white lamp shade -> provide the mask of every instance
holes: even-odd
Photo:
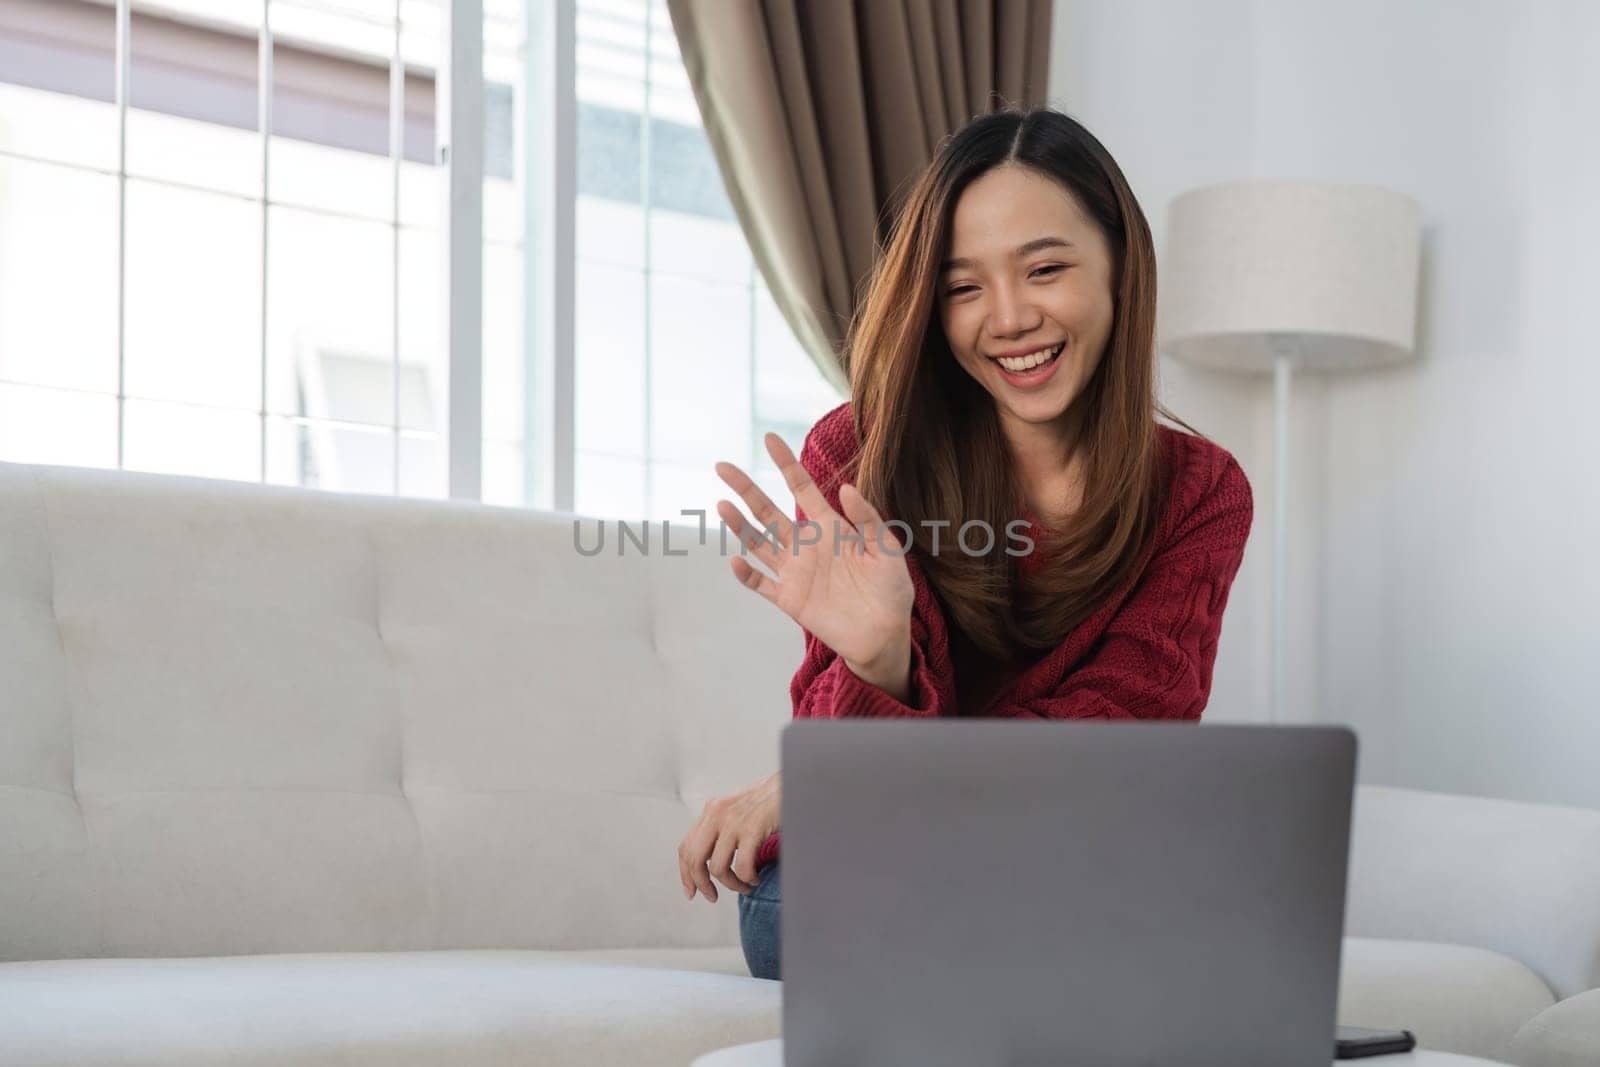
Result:
[[[1270,371],[1278,351],[1295,353],[1297,368],[1326,371],[1356,369],[1403,361],[1414,353],[1422,212],[1417,202],[1402,194],[1372,186],[1266,178],[1194,189],[1175,198],[1169,209],[1166,255],[1158,299],[1158,332],[1160,349],[1181,360],[1232,370]]]

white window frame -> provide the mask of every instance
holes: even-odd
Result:
[[[576,0],[522,0],[525,45],[515,121],[521,151],[516,163],[523,180],[523,406],[528,422],[524,434],[524,501],[527,506],[571,513],[575,499],[576,200],[577,194]],[[482,192],[484,176],[483,0],[449,0],[447,37],[437,90],[442,93],[437,123],[448,192],[445,216],[448,336],[446,350],[450,376],[448,432],[449,496],[476,501],[482,497]]]
[[[524,503],[570,513],[575,504],[577,115],[576,29],[578,0],[521,0],[525,46],[513,122],[513,167],[524,201],[522,315]],[[446,191],[440,217],[445,292],[441,293],[442,345],[448,380],[448,401],[437,433],[446,453],[446,496],[456,500],[483,499],[483,191],[486,157],[484,138],[484,0],[439,0],[444,38],[434,83],[434,155]],[[87,0],[115,15],[114,87],[118,216],[116,243],[116,465],[126,466],[127,213],[131,38],[147,15],[133,10],[134,0]],[[400,186],[407,145],[406,73],[397,18],[387,76],[388,154],[392,175],[391,223],[393,227],[391,351],[396,379],[393,419],[395,493],[400,489],[400,284]],[[268,307],[272,157],[274,126],[289,115],[274,115],[274,93],[276,49],[270,0],[258,0],[262,20],[257,35],[255,124],[260,150],[261,307]],[[268,411],[268,317],[264,311],[257,341],[260,370],[260,481],[269,479],[268,426],[279,413]],[[83,86],[62,84],[52,89],[93,97]],[[230,120],[244,126],[248,119],[241,113]],[[171,96],[179,107],[190,96]]]
[[[542,415],[527,434],[527,502],[564,513],[575,510],[576,300],[577,103],[576,98],[576,0],[525,0],[527,46],[522,81],[524,96],[521,170],[525,177],[524,245],[525,285],[524,363],[527,385],[525,412]]]
[[[442,297],[449,400],[440,435],[447,453],[447,496],[462,499],[482,499],[482,187],[484,173],[482,0],[441,0],[445,39],[435,82],[435,146],[449,200],[440,218],[446,263],[447,291]],[[135,20],[132,0],[105,0],[114,22],[114,65],[112,103],[115,110],[118,217],[116,241],[115,352],[116,467],[122,470],[126,460],[127,239],[128,135],[132,28]],[[400,441],[406,434],[399,419],[401,178],[408,129],[405,110],[406,76],[396,0],[396,23],[387,69],[388,155],[392,176],[389,218],[393,230],[390,347],[396,381],[391,426],[394,454],[393,493],[400,489]],[[271,142],[273,129],[274,43],[270,0],[259,0],[261,22],[257,37],[257,109],[254,117],[259,140],[261,189],[262,307],[267,307],[270,208]],[[255,413],[260,424],[258,480],[268,481],[268,372],[267,315],[263,313],[259,337],[260,403]],[[35,85],[34,78],[70,76],[34,68],[23,83]],[[92,97],[81,84],[50,87]],[[82,29],[82,18],[67,22]]]
[[[448,496],[453,499],[480,500],[482,495],[482,191],[484,163],[483,124],[483,0],[450,0],[441,63],[443,76],[436,80],[439,103],[436,126],[440,140],[440,161],[445,170],[446,208],[442,225],[446,253],[445,348],[449,379],[447,425]]]

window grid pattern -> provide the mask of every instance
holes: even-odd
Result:
[[[439,0],[155,0],[135,6],[133,0],[115,0],[113,50],[114,155],[102,162],[0,142],[0,163],[108,178],[115,186],[114,319],[115,377],[110,389],[0,372],[0,388],[11,386],[19,404],[42,394],[104,398],[110,403],[115,425],[113,450],[106,458],[118,469],[166,469],[264,481],[300,481],[317,466],[306,462],[297,470],[270,470],[274,438],[284,433],[296,439],[298,452],[328,458],[342,441],[387,439],[386,483],[331,487],[395,493],[404,492],[402,450],[422,446],[434,452],[442,445],[431,413],[408,423],[402,416],[401,357],[403,245],[421,247],[438,232],[413,206],[402,206],[402,168],[405,163],[407,69],[436,66],[441,30]],[[162,189],[190,200],[256,207],[259,250],[255,299],[259,312],[253,335],[256,380],[254,402],[172,395],[141,388],[130,376],[130,198]],[[383,227],[387,232],[387,402],[381,418],[355,418],[332,409],[316,412],[276,403],[269,382],[269,321],[274,299],[274,226],[281,214]],[[235,41],[253,33],[257,57],[254,130],[211,128],[255,144],[259,169],[252,189],[146,171],[130,157],[130,117],[159,122],[167,116],[136,111],[130,89],[141,56],[134,37],[136,17],[202,25]],[[281,40],[388,64],[387,195],[366,210],[351,210],[277,194],[273,162],[283,140],[273,123],[275,45]],[[131,414],[165,422],[250,417],[255,420],[254,470],[208,471],[203,464],[143,463],[128,447]],[[410,489],[443,496],[443,484],[426,479]],[[22,106],[43,94],[6,83],[0,90],[24,94]],[[183,448],[203,454],[213,442],[189,439]]]
[[[816,370],[780,317],[737,226],[709,145],[663,0],[577,0],[577,96],[580,109],[577,261],[579,269],[579,409],[577,511],[595,514],[675,518],[680,508],[710,508],[716,496],[728,494],[712,472],[713,461],[726,458],[745,466],[776,500],[786,491],[761,442],[766,431],[779,432],[796,451],[809,425],[840,399]],[[583,396],[602,376],[593,368],[616,355],[584,337],[582,317],[594,299],[584,285],[600,286],[584,268],[605,268],[608,277],[636,277],[642,290],[637,431],[603,435],[582,424],[601,406]],[[701,318],[707,333],[716,333],[722,318],[743,318],[743,329],[724,338],[726,355],[743,365],[701,370],[700,389],[692,401],[707,420],[726,419],[743,427],[741,434],[686,445],[674,439],[684,420],[661,418],[689,399],[669,386],[690,364],[672,331],[686,324],[671,294],[702,291],[710,302]],[[684,248],[713,227],[725,236],[728,262],[708,267],[707,257],[684,255]],[[599,201],[638,208],[637,223],[584,226],[599,215]],[[632,469],[638,481],[604,484]],[[615,170],[618,163],[632,163],[632,174]],[[726,376],[737,383],[725,391],[719,381]]]
[[[107,68],[98,84],[45,84],[12,67],[0,81],[0,227],[6,222],[6,162],[34,168],[30,189],[52,184],[50,169],[91,177],[104,188],[105,307],[90,343],[97,370],[38,373],[68,345],[14,344],[5,352],[7,294],[0,291],[0,456],[412,495],[444,496],[443,393],[449,374],[437,321],[444,298],[441,175],[432,158],[433,71],[442,69],[442,0],[120,0],[109,10],[91,0],[17,0],[18,4],[80,4],[107,25],[98,49]],[[778,430],[795,446],[812,421],[837,400],[799,348],[767,293],[727,201],[662,0],[559,0],[573,5],[576,34],[572,95],[578,109],[575,269],[579,303],[622,281],[621,334],[584,339],[584,308],[554,310],[578,317],[576,442],[554,460],[579,486],[578,509],[597,514],[675,516],[679,507],[708,506],[714,459],[741,461],[776,497],[783,491],[760,444],[763,431]],[[536,504],[540,477],[529,458],[535,430],[558,413],[533,384],[523,269],[528,237],[547,221],[531,215],[523,126],[532,66],[524,0],[482,0],[485,95],[483,500],[521,506]],[[206,27],[207,44],[231,55],[233,81],[254,89],[222,117],[181,111],[198,104],[165,86],[173,112],[152,101],[150,25],[184,20]],[[361,123],[322,143],[307,108],[306,55],[329,54],[362,76]],[[7,449],[7,442],[47,435],[55,408],[86,411],[79,436],[106,444]],[[327,310],[298,275],[313,267],[340,280],[338,323],[300,328]],[[614,393],[632,425],[615,435],[584,402],[584,381]],[[99,148],[51,143],[80,113],[105,119]],[[208,346],[230,367],[197,385],[175,352]],[[82,196],[23,197],[19,183],[11,212],[74,212]],[[15,260],[72,240],[37,227]],[[227,221],[226,233],[207,242],[204,225],[172,215],[191,211]],[[231,242],[234,269],[224,277],[203,255]],[[321,188],[334,165],[361,172],[334,192]],[[151,258],[153,242],[196,253]],[[8,140],[8,112],[33,129]],[[48,315],[34,315],[33,338],[44,335]],[[0,279],[5,276],[6,235],[0,232]],[[69,290],[50,278],[35,294]],[[153,447],[147,436],[159,424],[166,441]],[[220,310],[202,306],[226,289]],[[178,264],[179,278],[151,278]]]

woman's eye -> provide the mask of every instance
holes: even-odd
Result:
[[[1030,276],[1050,275],[1065,269],[1065,265],[1055,264],[1038,268],[1031,272]],[[978,288],[972,285],[961,285],[953,287],[946,292],[947,297],[955,297]]]

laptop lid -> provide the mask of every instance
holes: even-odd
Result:
[[[1326,1067],[1332,1057],[1356,749],[1353,732],[1336,727],[944,719],[936,720],[794,720],[782,732],[783,899],[781,917],[785,1059],[789,1067],[1018,1067],[1035,1064]]]

